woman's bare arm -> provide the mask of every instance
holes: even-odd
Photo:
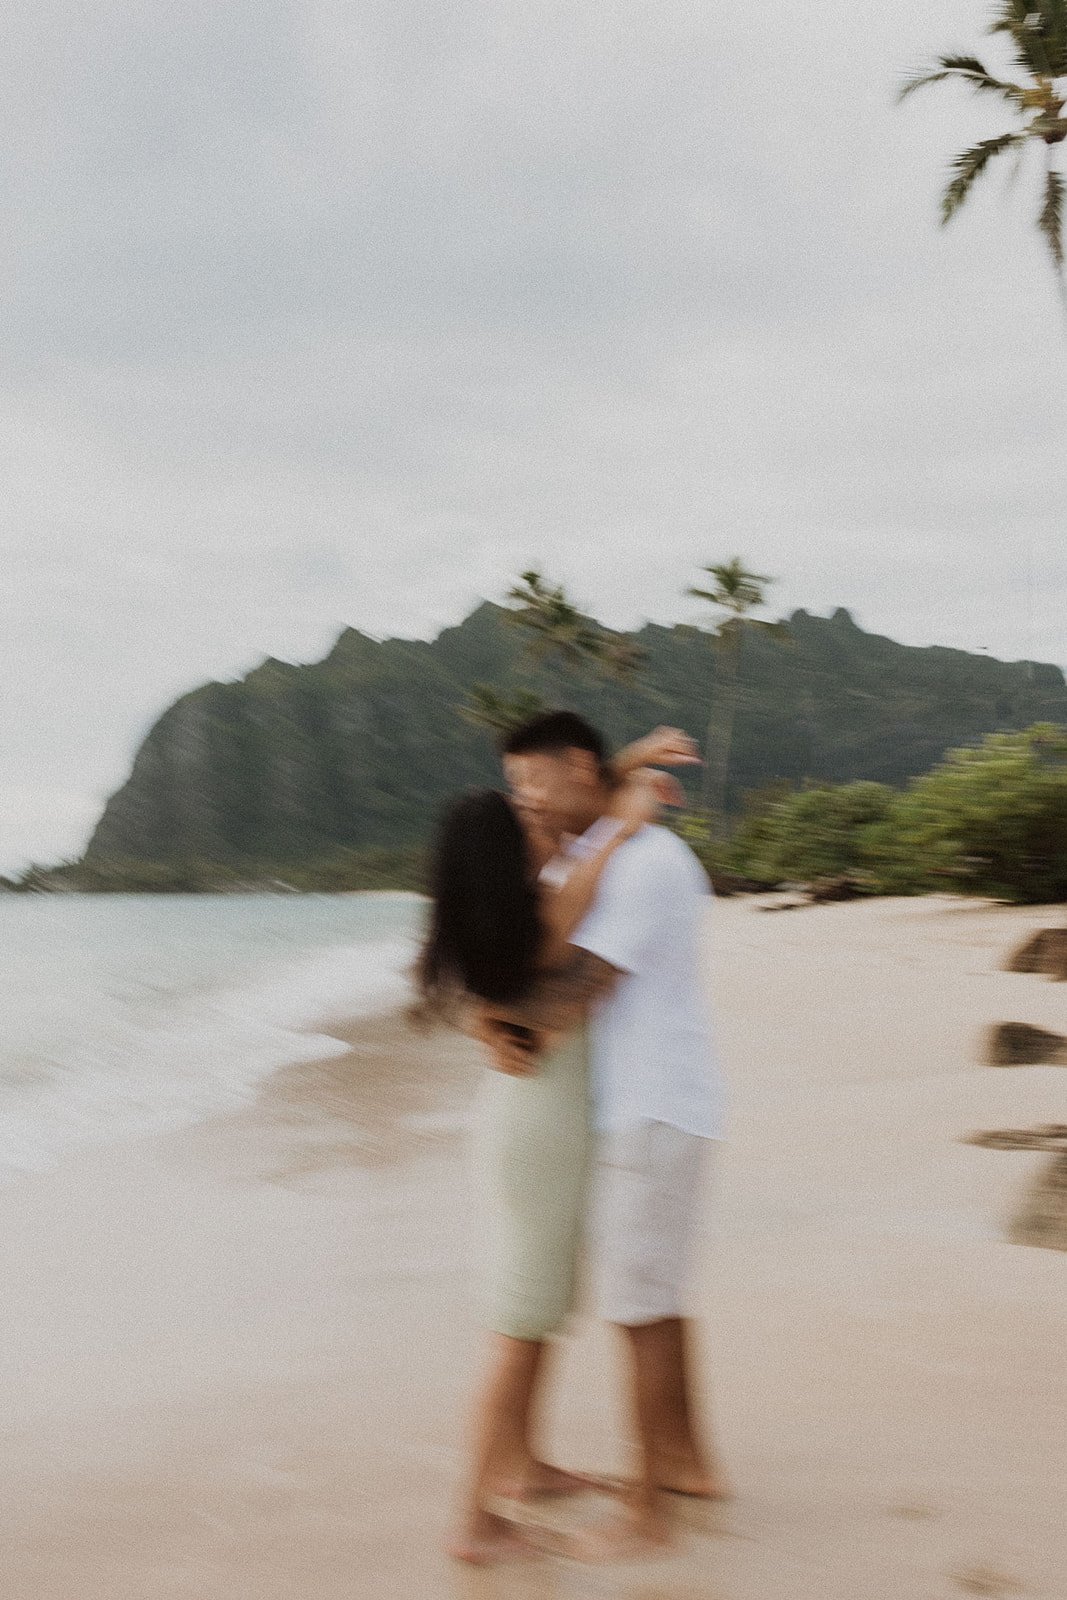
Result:
[[[620,779],[642,767],[700,765],[697,743],[681,729],[667,726],[658,726],[647,735],[616,752],[609,764]]]
[[[613,823],[614,829],[594,853],[572,864],[564,881],[558,885],[542,884],[540,913],[544,932],[539,961],[542,968],[562,966],[567,962],[572,935],[593,905],[603,871],[614,852],[643,826],[657,819],[662,804],[677,803],[672,791],[663,787],[675,783],[667,774],[642,767],[617,788],[603,820]]]
[[[571,937],[592,906],[605,867],[617,849],[636,832],[641,823],[619,819],[615,830],[593,854],[573,863],[564,882],[558,886],[541,884],[540,915],[543,931],[538,963],[540,969],[551,969],[564,966],[569,958]]]

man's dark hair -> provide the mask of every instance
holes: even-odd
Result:
[[[575,748],[589,752],[595,756],[599,765],[605,768],[607,761],[607,752],[604,739],[592,725],[577,713],[565,710],[553,710],[536,715],[504,735],[499,746],[503,756],[542,753],[556,753]]]

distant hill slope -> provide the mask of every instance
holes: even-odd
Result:
[[[207,684],[181,697],[161,715],[138,751],[129,780],[110,799],[86,850],[85,862],[207,860],[243,867],[305,862],[337,848],[401,847],[422,842],[443,798],[466,785],[500,781],[488,735],[462,721],[456,709],[477,681],[505,688],[529,681],[521,666],[522,635],[488,602],[432,642],[373,639],[346,628],[325,660],[304,666],[268,659],[240,681]],[[1067,723],[1067,685],[1058,666],[1004,662],[952,649],[909,647],[861,630],[841,608],[828,619],[794,611],[786,645],[754,631],[745,642],[731,778],[731,804],[746,791],[776,780],[871,778],[895,784],[926,770],[951,746],[974,743],[993,730],[1019,729],[1039,720]],[[616,744],[660,722],[679,724],[702,737],[714,695],[715,658],[706,637],[683,628],[648,625],[633,637],[647,653],[647,666],[638,685],[574,683],[545,671],[533,683],[545,696],[588,713]]]

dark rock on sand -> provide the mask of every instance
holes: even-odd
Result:
[[[809,883],[785,883],[777,886],[777,893],[791,893],[801,898],[784,899],[762,904],[759,909],[766,911],[790,910],[813,905],[852,900],[863,897],[866,891],[860,882],[849,875],[819,878]],[[768,892],[765,884],[762,891]]]
[[[861,897],[864,892],[862,885],[854,878],[847,874],[838,876],[821,878],[812,882],[806,891],[810,902],[816,904],[846,901],[850,901]]]
[[[1029,1024],[1009,1022],[995,1024],[988,1030],[984,1059],[990,1066],[1010,1066],[1034,1064],[1067,1064],[1067,1037]]]
[[[991,1131],[969,1135],[965,1142],[990,1148],[1051,1151],[1052,1156],[1029,1185],[1009,1222],[1009,1237],[1011,1242],[1023,1245],[1067,1251],[1067,1125],[1052,1124],[1029,1129]]]
[[[1040,973],[1058,981],[1067,981],[1067,927],[1038,930],[1013,952],[1005,964],[1005,970],[1022,973]]]
[[[714,869],[708,873],[715,894],[724,897],[742,894],[757,893],[766,893],[772,886],[729,871]]]
[[[1067,1124],[1050,1124],[1028,1129],[1013,1129],[984,1131],[967,1135],[963,1142],[982,1147],[1000,1149],[1042,1150],[1067,1155]]]

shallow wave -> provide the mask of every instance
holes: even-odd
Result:
[[[153,1006],[133,1005],[112,996],[105,1011],[85,1015],[80,1026],[66,1025],[46,1044],[4,1062],[3,1115],[0,1124],[0,1182],[54,1167],[65,1152],[81,1144],[184,1125],[248,1101],[257,1084],[281,1066],[343,1053],[347,1046],[321,1029],[347,1018],[386,1012],[404,1003],[414,946],[409,937],[322,947],[268,960],[238,983],[159,995]]]

